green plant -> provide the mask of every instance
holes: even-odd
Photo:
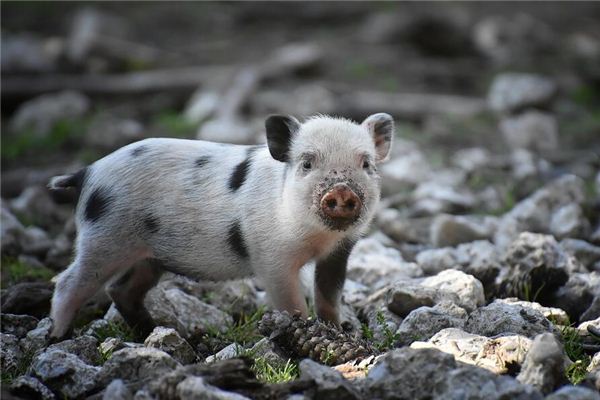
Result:
[[[29,281],[49,281],[55,274],[55,272],[45,267],[33,267],[13,257],[3,256],[0,264],[2,280],[1,287],[5,288],[20,282]]]
[[[299,376],[298,365],[289,358],[284,365],[272,365],[265,357],[259,357],[254,359],[254,364],[252,369],[255,373],[258,380],[265,383],[278,383],[287,382],[295,379]]]
[[[191,137],[195,132],[197,128],[197,125],[189,121],[182,115],[178,112],[174,111],[165,111],[157,116],[154,122],[158,127],[164,130],[164,135],[174,137]]]
[[[108,338],[112,337],[115,338],[119,338],[126,342],[135,340],[135,333],[126,323],[117,321],[110,321],[104,326],[100,327],[95,330],[94,335],[98,340],[101,343]]]
[[[258,331],[258,323],[265,312],[264,307],[259,307],[253,314],[247,315],[242,315],[240,319],[232,324],[228,325],[224,331],[222,331],[216,327],[209,327],[206,334],[207,336],[218,339],[224,342],[240,344],[244,346],[251,343],[254,343],[263,337]]]
[[[591,357],[584,351],[582,339],[577,330],[570,325],[564,326],[557,326],[561,334],[562,341],[564,346],[565,352],[569,358],[573,363],[566,369],[565,374],[568,380],[573,384],[579,384],[584,379],[587,374],[587,368],[591,361]]]
[[[382,311],[378,311],[376,317],[377,323],[382,330],[384,337],[383,343],[376,344],[376,347],[381,351],[383,351],[392,348],[395,343],[399,340],[399,335],[392,331],[386,321],[385,316]]]

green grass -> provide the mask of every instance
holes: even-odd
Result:
[[[255,343],[263,337],[258,330],[258,323],[262,317],[265,311],[263,307],[259,307],[253,314],[247,315],[242,315],[240,319],[232,324],[228,325],[224,331],[222,331],[217,327],[210,327],[205,335],[211,338],[216,338],[223,342],[232,343],[237,343],[243,346]]]
[[[50,132],[46,135],[40,135],[31,129],[27,129],[22,131],[9,133],[2,136],[2,145],[0,151],[0,155],[3,160],[13,161],[27,154],[47,152],[59,149],[68,142],[81,137],[85,134],[89,121],[83,118],[76,118],[78,119],[60,120],[55,123]]]
[[[94,336],[97,338],[100,343],[104,342],[109,337],[118,338],[126,342],[134,341],[136,336],[134,331],[124,322],[117,322],[109,321],[107,325],[98,329],[94,332]]]
[[[254,358],[254,364],[252,369],[255,373],[258,380],[265,383],[281,383],[290,381],[295,379],[299,376],[298,365],[289,358],[286,363],[280,366],[271,364],[263,357]]]
[[[585,379],[587,372],[587,368],[591,361],[591,357],[584,352],[582,339],[576,329],[571,326],[557,326],[561,334],[562,341],[564,346],[565,352],[569,358],[573,363],[566,369],[565,374],[567,378],[572,384],[576,385]]]
[[[386,321],[385,316],[382,311],[378,311],[376,315],[376,323],[380,328],[383,334],[383,341],[376,342],[374,337],[374,333],[372,329],[366,324],[362,324],[361,328],[363,337],[368,341],[372,343],[372,345],[380,351],[385,351],[393,348],[400,338],[399,335],[390,329]]]
[[[5,288],[21,282],[49,281],[55,274],[55,272],[45,267],[33,267],[16,259],[16,258],[6,256],[2,258],[0,266],[2,279],[1,287]]]

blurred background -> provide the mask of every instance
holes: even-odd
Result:
[[[373,2],[151,2],[5,2],[1,2],[2,20],[1,64],[2,70],[2,226],[3,288],[23,279],[41,280],[68,265],[74,234],[71,205],[55,205],[44,188],[50,176],[75,171],[123,145],[146,137],[165,136],[239,143],[263,142],[263,122],[268,113],[290,113],[301,119],[319,112],[361,120],[373,112],[389,112],[397,121],[397,138],[391,162],[381,168],[386,206],[395,211],[381,214],[379,224],[398,246],[434,247],[457,244],[429,233],[431,218],[442,213],[500,216],[545,183],[567,172],[581,177],[589,201],[566,217],[571,230],[559,235],[597,240],[592,235],[598,219],[597,194],[600,145],[600,3],[483,2],[479,3]],[[493,229],[475,234],[477,238],[492,237]],[[409,260],[416,250],[408,248],[403,254]],[[37,266],[32,272],[21,265]]]

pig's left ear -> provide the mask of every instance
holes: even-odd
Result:
[[[274,159],[283,162],[287,162],[289,159],[289,151],[293,136],[297,133],[300,128],[300,122],[292,116],[273,115],[268,117],[265,123],[266,128],[267,142],[270,153]]]
[[[366,128],[371,135],[375,144],[376,154],[376,162],[382,162],[387,160],[390,153],[392,141],[394,134],[394,122],[392,117],[386,113],[378,113],[370,116],[363,121],[361,125]]]

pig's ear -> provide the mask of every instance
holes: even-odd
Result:
[[[287,162],[289,159],[289,151],[293,136],[297,133],[300,127],[300,122],[293,117],[292,116],[272,115],[267,118],[265,123],[268,147],[271,155],[276,160],[283,162]]]
[[[370,116],[363,121],[362,126],[366,128],[374,140],[376,152],[376,162],[386,161],[388,159],[394,134],[394,122],[392,117],[386,113],[378,113]]]

